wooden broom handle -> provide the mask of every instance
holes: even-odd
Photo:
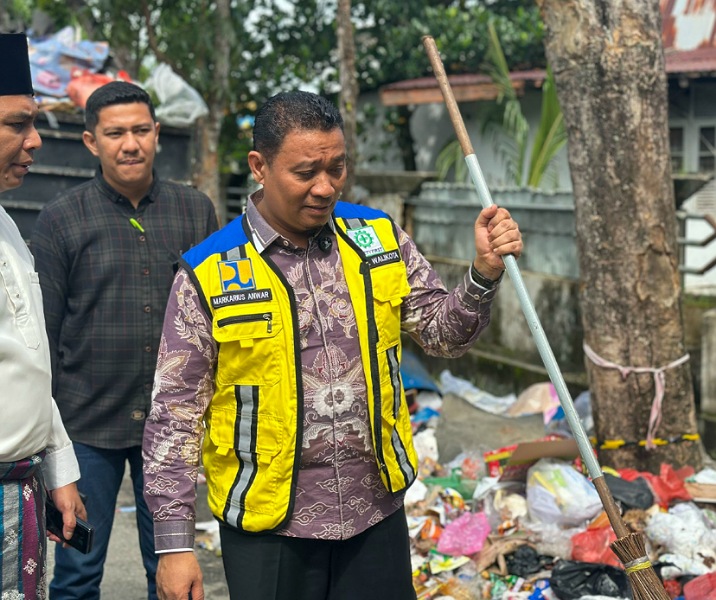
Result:
[[[433,37],[427,35],[422,37],[422,41],[435,76],[440,88],[452,122],[456,131],[456,135],[465,157],[475,153],[465,126],[460,114],[459,109],[446,75],[443,64]]]

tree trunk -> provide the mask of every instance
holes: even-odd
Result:
[[[546,55],[554,73],[568,134],[569,161],[574,191],[578,253],[582,281],[580,296],[585,341],[600,358],[625,367],[661,368],[685,355],[677,243],[675,205],[671,175],[667,112],[667,91],[658,0],[539,0],[546,29]],[[701,468],[703,457],[701,443],[688,441],[647,448],[636,443],[645,440],[657,387],[652,373],[621,375],[618,369],[603,367],[586,358],[598,442],[623,439],[628,444],[616,450],[599,450],[601,463],[617,468],[632,467],[657,473],[662,462]],[[690,367],[688,362],[663,371],[665,382],[661,423],[655,437],[668,440],[697,432]]]
[[[355,49],[351,16],[351,0],[338,0],[337,13],[337,32],[340,68],[340,82],[341,88],[339,109],[343,117],[347,156],[347,178],[341,198],[350,202],[354,201],[352,189],[355,181],[355,169],[357,162],[357,130],[356,117],[358,90],[355,63]]]
[[[209,105],[210,111],[209,115],[198,120],[195,127],[197,158],[196,167],[193,178],[193,182],[197,189],[206,194],[212,201],[215,207],[218,219],[220,224],[225,224],[227,217],[226,202],[220,185],[218,147],[222,118],[222,112],[213,103]]]
[[[218,153],[220,135],[228,96],[231,48],[235,41],[235,37],[232,27],[230,0],[217,0],[216,5],[217,17],[214,34],[216,46],[215,60],[212,73],[211,90],[209,97],[205,98],[210,113],[198,122],[195,130],[198,136],[198,162],[194,177],[194,182],[198,189],[206,194],[215,205],[217,216],[221,225],[225,224],[227,219],[227,201],[220,184],[219,161]]]
[[[400,149],[404,170],[409,171],[413,171],[417,170],[415,156],[414,140],[410,128],[410,123],[413,111],[409,106],[397,106],[399,116],[397,125],[398,133],[398,144]]]

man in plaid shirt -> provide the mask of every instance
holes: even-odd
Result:
[[[157,599],[155,581],[157,559],[154,551],[152,518],[143,499],[141,443],[145,420],[148,413],[165,307],[178,257],[218,228],[217,219],[210,199],[192,188],[158,179],[153,169],[159,131],[151,101],[145,90],[126,82],[113,82],[96,90],[87,101],[83,142],[101,164],[94,179],[60,195],[43,209],[38,218],[31,244],[41,281],[47,330],[51,346],[54,395],[78,457],[82,479],[78,488],[87,495],[88,520],[96,527],[94,550],[86,556],[71,549],[58,548],[50,596],[53,600],[97,600],[119,490],[128,461],[136,499],[140,547],[148,581],[148,599]]]

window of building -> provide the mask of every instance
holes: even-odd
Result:
[[[698,168],[699,172],[714,172],[716,165],[715,155],[716,153],[716,126],[699,127],[699,141]]]
[[[684,127],[670,127],[669,131],[670,137],[670,144],[672,171],[675,173],[683,172],[685,170],[684,149]]]

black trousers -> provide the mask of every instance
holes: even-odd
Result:
[[[231,600],[416,600],[416,595],[412,583],[409,541],[405,514],[402,509],[360,534],[347,540],[336,541],[307,539],[273,535],[248,535],[223,525],[220,529],[223,561]]]

